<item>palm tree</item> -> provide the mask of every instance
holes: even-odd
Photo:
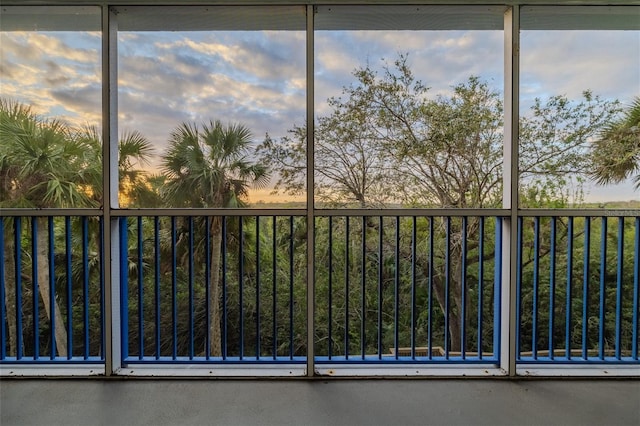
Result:
[[[600,136],[593,144],[592,156],[594,165],[592,176],[598,184],[603,185],[620,182],[632,176],[640,170],[640,97],[636,96],[630,106],[619,119],[611,122],[601,130]],[[640,174],[635,174],[634,180],[636,189],[640,189]]]
[[[6,254],[3,260],[5,268],[6,279],[5,280],[5,301],[0,301],[0,303],[5,303],[9,337],[8,356],[16,356],[17,350],[17,342],[16,313],[14,309],[16,301],[16,289],[14,280],[16,270],[15,259],[13,255],[15,248],[13,234],[9,231],[10,225],[5,222],[5,232],[4,236]],[[0,144],[0,206],[8,204],[9,197],[15,192],[13,183],[16,178],[17,171],[16,167],[12,164],[7,151],[3,147],[8,147],[8,144]],[[0,98],[0,138],[2,135],[2,129],[10,123],[32,119],[33,116],[29,108],[19,103],[12,103]],[[0,320],[5,321],[2,317]]]
[[[229,124],[225,126],[219,121],[211,121],[199,128],[197,124],[183,123],[171,133],[168,148],[162,160],[162,169],[166,177],[163,193],[170,205],[177,207],[210,208],[231,207],[244,207],[249,185],[261,187],[269,182],[267,167],[253,162],[249,159],[252,136],[250,130],[242,124]],[[210,334],[210,355],[221,356],[220,300],[220,270],[222,235],[222,221],[220,216],[210,217],[211,250],[209,279],[212,287],[209,293],[209,305],[211,309]]]
[[[27,105],[0,99],[0,175],[2,179],[0,186],[0,207],[28,207],[32,208],[71,207],[89,207],[97,205],[87,190],[93,178],[91,173],[86,172],[96,165],[90,164],[93,147],[81,139],[75,137],[65,123],[55,119],[45,120],[33,113]],[[50,312],[52,304],[50,297],[50,282],[47,249],[47,219],[39,216],[35,223],[40,232],[37,233],[37,259],[39,267],[37,273],[40,294],[48,319],[55,318],[55,334],[57,351],[60,356],[67,356],[66,331],[57,301],[53,301],[54,312]],[[12,256],[7,256],[7,286],[7,307],[15,306],[15,282],[11,286],[17,266]],[[16,332],[12,309],[7,309],[9,324],[11,355],[16,354]],[[11,238],[6,238],[10,254],[15,249]]]
[[[150,179],[148,172],[139,167],[149,165],[154,151],[152,143],[138,131],[125,131],[120,137],[118,145],[119,203],[121,207],[159,207],[159,197]],[[102,138],[97,126],[87,126],[78,131],[78,137],[87,144],[95,147],[91,152],[95,153],[95,158],[92,163],[100,166],[102,162]],[[102,200],[102,175],[99,170],[90,189],[95,199]]]

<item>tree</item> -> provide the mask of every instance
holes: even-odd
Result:
[[[0,100],[0,138],[3,142],[0,148],[0,207],[56,208],[97,207],[102,204],[102,142],[98,126],[88,126],[76,129],[59,120],[43,118],[32,112],[29,106],[8,100]],[[153,193],[146,183],[146,173],[136,168],[136,164],[146,164],[152,151],[152,145],[136,131],[123,134],[119,144],[119,154],[120,192],[127,200]],[[38,272],[36,278],[47,317],[51,318],[49,289],[50,283],[47,232],[48,226],[46,217],[39,217],[35,222],[37,229],[37,252]],[[54,301],[56,347],[60,356],[65,356],[73,348],[67,348],[66,331],[58,302]],[[6,274],[7,306],[15,306],[15,281],[16,266],[14,257],[10,255],[5,258]],[[16,340],[14,309],[7,309],[11,355],[15,354]],[[15,249],[13,234],[6,225],[5,243],[8,253],[13,253]]]
[[[263,164],[253,163],[249,157],[252,137],[248,128],[240,124],[223,125],[220,121],[212,121],[199,127],[197,124],[183,123],[170,134],[169,146],[162,159],[162,171],[167,177],[161,193],[172,207],[212,208],[227,207],[244,207],[249,185],[264,186],[270,181],[267,169]],[[210,267],[210,283],[211,287],[209,305],[211,310],[210,335],[210,352],[212,356],[221,356],[220,299],[220,270],[222,235],[222,217],[213,215],[210,219],[211,250]]]
[[[604,185],[620,182],[634,176],[635,188],[640,190],[640,141],[640,97],[636,96],[631,104],[624,112],[622,116],[605,124],[601,130],[597,138],[592,145],[592,151],[593,171],[590,176],[599,184]]]
[[[119,198],[120,207],[156,207],[160,206],[157,176],[150,176],[148,172],[140,167],[148,165],[154,152],[153,144],[137,130],[122,132],[118,142],[118,156]],[[102,200],[103,195],[101,165],[102,161],[102,139],[99,128],[95,126],[87,126],[77,131],[77,137],[89,146],[94,147],[91,151],[95,157],[91,162],[99,169],[93,173],[91,192],[95,200]]]
[[[316,136],[316,197],[358,201],[361,206],[399,204],[406,207],[467,208],[500,207],[502,200],[503,136],[503,114],[500,94],[479,78],[471,76],[466,82],[454,86],[449,94],[430,97],[429,88],[413,75],[406,56],[401,55],[392,65],[384,64],[381,74],[369,66],[354,70],[355,83],[343,88],[342,96],[328,101],[332,111],[327,117],[319,117]],[[585,176],[588,170],[584,155],[598,129],[616,113],[616,103],[602,100],[586,91],[582,102],[573,102],[562,96],[551,97],[547,102],[537,101],[520,125],[520,186],[525,202],[530,193],[542,190],[555,194],[569,186],[571,175]],[[292,134],[298,138],[285,137],[278,141],[268,138],[259,150],[267,162],[280,172],[278,188],[286,192],[300,190],[304,159],[303,128],[294,127]],[[453,302],[449,311],[451,350],[458,350],[460,343],[459,326],[462,309],[461,283],[463,277],[462,258],[477,247],[477,241],[467,240],[466,253],[462,252],[462,233],[476,235],[478,222],[470,218],[465,232],[455,222],[450,228],[450,286]],[[435,295],[444,311],[446,276],[438,269],[434,278]],[[428,259],[417,258],[418,268],[428,273]],[[436,247],[438,257],[445,258],[444,247]],[[443,231],[446,221],[437,223]]]
[[[93,147],[80,138],[76,138],[65,123],[54,119],[46,120],[34,114],[27,105],[0,99],[0,174],[2,178],[0,193],[1,197],[0,207],[27,207],[36,208],[97,206],[86,189],[92,180],[87,170],[91,167],[90,160]],[[50,301],[50,281],[47,251],[47,219],[39,216],[34,224],[41,231],[37,233],[37,255],[38,269],[36,279],[45,310],[49,320],[55,317],[56,348],[60,356],[66,356],[68,352],[65,326],[57,301]],[[15,306],[15,274],[20,265],[16,265],[12,256],[7,256],[7,273],[6,282],[11,354],[16,353],[15,323],[10,306]],[[5,238],[10,254],[15,249],[10,238]],[[55,312],[49,312],[53,304]]]
[[[540,99],[536,99],[530,109],[529,113],[521,117],[519,137],[520,145],[520,163],[519,167],[520,177],[521,198],[520,205],[524,207],[541,207],[540,202],[546,203],[546,207],[557,206],[558,201],[566,203],[568,201],[581,202],[581,186],[590,176],[593,167],[589,160],[591,151],[591,141],[597,138],[602,129],[619,113],[619,102],[604,100],[587,89],[580,100],[570,100],[565,96],[560,95],[552,96],[543,103]],[[572,198],[570,191],[575,191]]]
[[[370,137],[374,124],[372,118],[363,113],[362,108],[348,104],[343,104],[339,98],[329,98],[328,103],[334,110],[327,116],[318,118],[315,136],[315,200],[329,207],[352,206],[363,208],[381,206],[393,199],[385,189],[385,163],[378,144]],[[306,187],[306,126],[295,126],[279,142],[267,135],[264,141],[257,149],[257,154],[275,170],[280,170],[279,179],[276,183],[275,190],[282,189],[293,196],[303,194]]]

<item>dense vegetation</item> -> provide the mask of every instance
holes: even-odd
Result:
[[[306,222],[304,217],[134,217],[120,221],[129,249],[123,262],[130,356],[303,356],[306,352]],[[399,347],[441,347],[448,351],[494,352],[496,286],[501,281],[496,259],[498,219],[491,217],[337,217],[315,218],[316,348],[318,355],[381,354]],[[342,96],[327,100],[332,112],[316,120],[315,200],[323,207],[382,207],[475,208],[502,207],[502,107],[500,95],[476,76],[454,87],[450,95],[430,96],[428,87],[414,77],[403,56],[379,74],[369,67],[355,70],[353,85],[344,88]],[[521,229],[521,351],[588,347],[629,351],[632,345],[633,298],[636,219],[523,218]],[[103,309],[101,271],[102,224],[98,217],[6,218],[2,218],[5,324],[8,356],[51,354],[53,343],[58,356],[100,356]],[[129,207],[246,207],[251,186],[265,187],[273,179],[276,191],[294,195],[306,191],[306,127],[294,125],[286,138],[268,137],[255,148],[248,127],[213,121],[203,124],[181,123],[172,132],[157,175],[151,175],[142,167],[153,157],[153,145],[138,132],[123,133],[119,146],[120,204]],[[638,100],[622,114],[618,102],[601,99],[587,91],[579,101],[559,96],[536,102],[520,124],[520,206],[558,208],[579,204],[582,183],[593,177],[603,184],[629,178],[639,169]],[[102,205],[102,143],[97,128],[75,129],[61,121],[35,115],[28,106],[9,100],[0,101],[0,207],[98,207]]]

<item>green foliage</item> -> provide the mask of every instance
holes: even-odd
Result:
[[[568,347],[579,352],[573,354],[581,356],[584,342],[592,358],[600,350],[609,357],[618,347],[624,356],[629,356],[632,347],[633,311],[634,264],[634,237],[637,230],[633,221],[623,219],[622,233],[620,233],[620,219],[594,218],[575,218],[572,225],[573,231],[569,234],[569,218],[556,218],[556,240],[551,239],[552,218],[541,218],[539,223],[538,252],[536,256],[534,218],[523,219],[520,319],[520,347],[522,352],[532,352],[535,335],[536,349],[544,351],[551,349],[566,351]],[[615,323],[619,323],[619,337]],[[622,251],[617,247],[622,240]],[[532,309],[535,299],[537,310]],[[601,318],[601,305],[604,309]]]
[[[130,356],[302,356],[306,354],[307,226],[305,217],[128,218],[128,349]],[[495,219],[433,217],[315,219],[316,353],[320,356],[390,355],[392,348],[429,345],[459,351],[495,353],[495,293],[501,272],[495,263],[497,223]],[[422,207],[475,208],[502,206],[503,113],[500,93],[474,75],[438,97],[411,72],[407,55],[378,71],[369,66],[354,70],[354,83],[344,88],[341,96],[326,100],[330,110],[315,123],[315,199],[318,207]],[[580,348],[584,340],[589,347],[630,349],[632,320],[634,225],[627,220],[619,236],[613,223],[594,218],[589,241],[584,240],[585,218],[575,218],[573,236],[568,233],[568,218],[556,219],[556,241],[551,241],[551,219],[541,219],[537,254],[534,249],[534,225],[530,219],[523,219],[520,324],[521,351],[556,349]],[[306,191],[306,126],[294,126],[285,137],[275,140],[268,135],[253,153],[251,130],[242,125],[212,121],[204,124],[182,123],[171,133],[159,176],[150,176],[142,169],[152,154],[152,144],[137,131],[124,133],[119,142],[119,165],[121,206],[210,208],[247,206],[248,188],[268,185],[271,171],[277,172],[275,190],[298,195]],[[628,178],[637,168],[637,102],[618,120],[619,105],[586,92],[579,102],[560,96],[537,100],[520,122],[520,206],[563,209],[582,199],[581,185],[595,172],[601,184]],[[0,207],[96,207],[102,204],[102,141],[97,127],[74,129],[61,122],[38,117],[22,104],[2,100],[0,110]],[[67,248],[64,218],[53,218],[53,276],[62,316],[74,342],[70,354],[101,354],[100,235],[97,219],[90,218],[85,236],[80,218],[70,221],[72,240]],[[25,351],[32,354],[34,311],[39,310],[41,354],[51,348],[51,323],[42,300],[33,297],[37,275],[31,266],[46,267],[49,262],[30,251],[33,230],[23,221],[18,266],[7,260],[6,286],[15,288],[15,266],[24,272],[22,289]],[[6,252],[13,252],[11,220],[4,220]],[[615,242],[623,236],[622,271],[617,269]],[[81,319],[85,314],[89,317],[88,343]],[[603,303],[605,314],[601,328],[599,310]],[[610,251],[599,254],[602,241]]]
[[[65,123],[54,119],[45,119],[33,114],[28,106],[0,99],[0,160],[1,192],[0,207],[27,207],[38,208],[61,207],[86,207],[97,206],[91,198],[87,187],[95,180],[96,169],[101,165],[89,162],[95,147],[75,135]]]
[[[612,120],[619,111],[618,102],[604,100],[588,91],[584,91],[582,101],[573,101],[562,95],[552,96],[543,103],[541,99],[536,99],[529,114],[521,117],[519,130],[520,154],[520,162],[519,167],[521,192],[527,195],[521,199],[520,205],[524,207],[538,207],[539,201],[546,202],[560,199],[564,205],[572,200],[578,203],[582,201],[582,185],[592,170],[590,160],[591,141],[595,138],[604,126]],[[533,192],[540,195],[531,197]]]
[[[170,136],[169,147],[162,160],[162,170],[166,178],[161,193],[173,207],[244,207],[249,184],[263,188],[269,181],[268,169],[261,164],[251,162],[249,158],[251,143],[251,134],[249,129],[242,125],[230,124],[225,126],[219,121],[212,121],[200,128],[195,124],[184,123],[174,130]]]
[[[594,168],[591,175],[599,184],[603,185],[620,182],[633,176],[636,189],[640,189],[640,174],[636,173],[640,170],[640,97],[636,96],[633,101],[624,112],[622,116],[615,120],[611,120],[600,129],[597,139],[593,142],[591,156]]]

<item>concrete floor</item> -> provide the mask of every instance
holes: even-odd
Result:
[[[291,380],[277,381],[255,380],[167,380],[7,379],[0,381],[0,425],[308,425],[553,425],[640,425],[640,380],[452,380]]]

